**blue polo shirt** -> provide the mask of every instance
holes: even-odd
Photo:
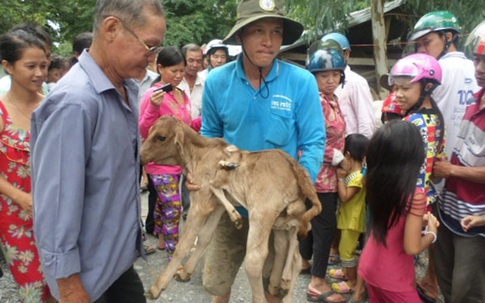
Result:
[[[98,299],[119,276],[132,266],[137,257],[136,249],[141,250],[141,237],[139,187],[139,144],[137,92],[136,84],[131,80],[124,80],[124,85],[129,103],[125,103],[111,82],[89,54],[85,50],[79,58],[79,62],[66,74],[32,115],[31,128],[31,146],[34,223],[36,241],[46,280],[54,297],[60,299],[56,279],[68,277],[79,273],[83,286],[93,302]]]
[[[311,179],[314,183],[322,162],[326,138],[324,123],[316,81],[314,76],[306,70],[279,60],[275,60],[271,69],[265,80],[267,84],[262,83],[257,90],[253,89],[242,68],[242,55],[237,60],[213,70],[209,73],[205,83],[202,100],[202,125],[201,134],[209,138],[220,137],[241,149],[252,151],[271,149],[281,149],[297,160],[309,173]],[[301,150],[301,157],[297,155]]]

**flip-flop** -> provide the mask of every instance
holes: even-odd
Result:
[[[165,247],[159,247],[157,244],[157,249],[159,250],[163,250],[161,251],[165,250]]]
[[[145,245],[144,244],[145,255],[149,255],[155,253],[155,248],[153,246]]]
[[[424,289],[418,284],[416,284],[416,289],[418,293],[418,295],[423,303],[436,303],[437,301],[437,300],[433,298],[426,294]]]
[[[349,286],[346,281],[342,281],[340,282],[331,284],[331,287],[333,291],[341,294],[346,294],[352,292],[352,290]]]
[[[327,292],[319,294],[309,290],[307,290],[307,300],[308,302],[323,303],[330,303],[328,302],[341,303],[346,302],[346,299],[344,298],[340,301],[329,301],[326,299],[336,293],[331,290]]]
[[[328,260],[328,265],[334,265],[340,262],[340,258],[339,255],[335,254],[330,254]]]
[[[342,280],[347,281],[348,279],[345,274],[343,269],[330,269],[328,272],[328,276],[334,279]]]

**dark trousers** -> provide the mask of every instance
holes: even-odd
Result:
[[[317,193],[322,206],[322,212],[317,216],[311,220],[311,229],[306,238],[300,241],[299,248],[301,256],[305,260],[310,260],[313,254],[312,275],[313,276],[321,278],[325,278],[327,269],[329,254],[337,224],[336,216],[337,198],[338,197],[337,193]],[[310,202],[306,201],[308,208]]]
[[[475,237],[462,237],[451,232],[444,224],[440,224],[438,231],[438,237],[435,250],[435,264],[439,287],[446,303],[464,302],[469,303],[485,302],[485,238],[479,236]]]
[[[154,218],[155,205],[157,200],[157,192],[150,177],[148,177],[148,183],[147,187],[148,191],[148,212],[145,221],[145,229],[147,233],[152,234],[153,234],[155,225]]]
[[[99,299],[92,303],[146,303],[146,298],[144,294],[144,290],[142,282],[138,274],[132,266],[117,279]]]
[[[187,179],[185,175],[182,175],[181,190],[181,194],[183,213],[183,215],[184,221],[186,217],[189,209],[190,207],[190,193],[185,184],[185,183]]]

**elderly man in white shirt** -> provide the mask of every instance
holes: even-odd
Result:
[[[189,96],[191,103],[192,119],[194,119],[201,115],[202,95],[203,88],[204,84],[204,79],[198,74],[202,67],[202,63],[203,53],[201,47],[193,43],[191,43],[186,45],[182,48],[182,52],[185,58],[186,62],[186,68],[184,78],[178,86],[181,89]]]

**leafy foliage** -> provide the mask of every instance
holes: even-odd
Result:
[[[73,38],[79,33],[92,30],[93,13],[96,0],[1,0],[0,5],[1,16],[0,21],[0,34],[10,30],[14,25],[24,22],[36,23],[44,26],[51,36],[54,42],[54,52],[60,53],[64,55],[70,55],[70,44]],[[191,42],[203,44],[215,38],[224,38],[235,22],[237,0],[163,0],[164,4],[167,24],[167,29],[165,45],[179,46]]]
[[[308,41],[316,39],[328,31],[335,30],[345,32],[348,26],[346,18],[351,12],[371,6],[371,0],[328,0],[324,1],[320,0],[285,0],[286,7],[290,16],[302,22],[308,31],[305,37]],[[440,10],[448,10],[456,16],[462,26],[462,35],[466,35],[479,23],[485,19],[485,6],[483,0],[464,0],[460,1],[454,0],[407,0],[403,7],[404,14],[400,18],[408,23],[408,27],[411,31],[418,18],[431,11]]]
[[[365,8],[370,6],[370,0],[348,0],[344,1],[340,0],[329,0],[325,1],[317,0],[285,0],[285,4],[289,16],[301,22],[308,30],[305,34],[304,38],[308,41],[314,40],[321,36],[328,31],[336,31],[336,30],[344,32],[348,26],[347,17],[351,12]]]
[[[421,16],[431,11],[440,10],[448,10],[456,16],[461,27],[461,31],[460,36],[466,38],[461,40],[463,42],[476,25],[478,25],[481,21],[485,20],[485,2],[482,0],[465,0],[461,1],[451,0],[409,0],[405,5],[405,10],[408,14],[402,17],[409,22],[409,28],[412,29]]]
[[[69,49],[69,45],[75,35],[92,29],[93,12],[96,0],[1,0],[0,5],[1,16],[0,21],[0,33],[6,32],[14,25],[23,22],[33,22],[44,26],[61,50]],[[191,42],[203,44],[215,38],[224,38],[235,23],[237,0],[163,0],[166,13],[167,29],[165,45],[179,46]],[[338,30],[344,33],[348,25],[346,18],[350,12],[369,7],[372,0],[284,0],[289,16],[303,23],[308,31],[306,36],[309,41],[330,30]],[[483,0],[407,0],[404,8],[407,13],[401,17],[409,23],[410,29],[421,15],[433,10],[447,9],[456,15],[463,28],[462,34],[466,36],[476,24],[485,19],[485,8]]]
[[[71,40],[79,33],[92,30],[92,22],[95,0],[86,0],[82,1],[72,0],[4,0],[0,2],[0,10],[2,13],[2,18],[0,18],[0,33],[4,33],[16,25],[24,22],[42,25],[46,29],[54,43],[53,51],[61,54],[67,56],[71,55]],[[57,48],[60,44],[66,47],[61,47],[61,51]]]
[[[164,4],[166,12],[167,31],[165,39],[165,45],[181,46],[187,43],[193,42],[201,45],[215,38],[223,39],[234,24],[235,20],[237,0],[165,0]]]
[[[0,32],[2,33],[7,31],[13,26],[20,23],[24,22],[28,22],[40,24],[45,24],[46,22],[45,12],[46,12],[47,5],[40,0],[31,0],[29,1],[25,0],[21,1],[17,0],[3,0],[0,4],[0,11],[2,12],[2,16],[0,19]]]

